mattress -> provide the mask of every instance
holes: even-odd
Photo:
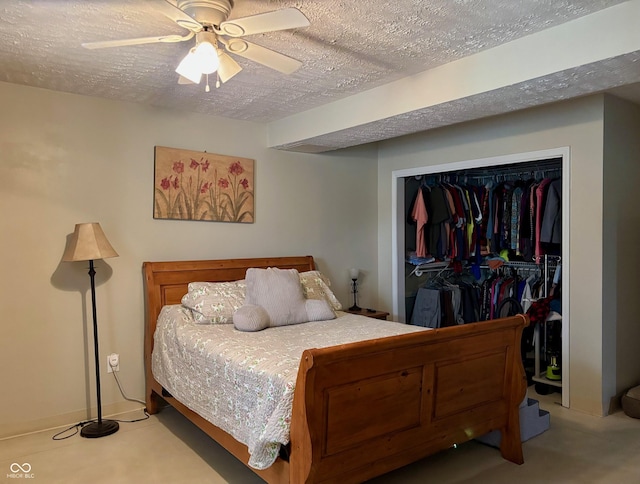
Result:
[[[280,446],[288,444],[294,389],[302,352],[309,348],[318,348],[426,330],[424,328],[339,312],[336,319],[266,329],[262,331],[249,333],[236,330],[232,324],[201,325],[195,323],[190,310],[180,305],[172,305],[162,308],[154,336],[155,342],[152,358],[152,371],[156,380],[179,401],[247,446],[250,456],[249,465],[257,469],[264,469],[270,466],[278,456]]]

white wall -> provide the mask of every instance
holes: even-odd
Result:
[[[637,300],[640,287],[638,272],[640,265],[640,138],[640,107],[612,96],[605,96],[604,151],[604,207],[603,230],[604,243],[603,326],[603,373],[606,377],[605,395],[619,395],[631,387],[640,384],[640,326],[637,313]],[[603,405],[610,405],[605,399]]]
[[[391,208],[392,174],[394,170],[434,165],[569,146],[571,155],[571,229],[569,234],[571,259],[570,290],[570,408],[597,415],[607,413],[602,402],[612,395],[604,397],[602,379],[603,355],[602,340],[602,291],[603,129],[603,96],[594,96],[545,107],[532,109],[387,141],[380,143],[378,181],[379,293],[387,310],[392,307],[391,242]]]
[[[129,395],[143,397],[143,287],[141,267],[144,261],[314,254],[319,267],[334,283],[334,290],[343,303],[350,306],[348,267],[357,266],[365,272],[360,298],[365,307],[377,305],[377,184],[376,150],[370,147],[322,155],[280,152],[267,149],[264,125],[67,94],[8,84],[0,84],[0,165],[3,174],[0,186],[1,228],[0,235],[2,277],[0,283],[0,387],[0,437],[78,421],[87,417],[86,407],[95,404],[91,312],[87,263],[61,263],[65,242],[77,223],[99,221],[120,257],[96,262],[98,321],[100,334],[103,404],[106,414],[131,407],[124,403],[111,376],[106,374],[105,355],[115,351],[121,355],[121,380]],[[255,224],[246,224],[153,220],[153,157],[155,145],[198,150],[255,159]]]

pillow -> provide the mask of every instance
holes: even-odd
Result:
[[[327,302],[323,300],[307,299],[305,303],[306,312],[307,312],[308,321],[321,321],[328,320],[336,318],[336,314]]]
[[[297,270],[272,268],[264,269],[249,268],[246,273],[246,293],[245,304],[251,304],[261,306],[269,314],[270,326],[277,326],[300,323],[307,321],[307,317],[304,294]]]
[[[239,330],[250,332],[259,331],[268,327],[269,325],[269,316],[265,310],[261,306],[253,305],[245,305],[240,308],[234,313],[233,320],[234,327]]]
[[[199,324],[229,324],[233,323],[233,313],[244,304],[246,288],[245,281],[241,280],[240,281],[224,282],[193,282],[188,285],[188,292],[182,299],[182,304],[191,310],[194,317],[195,322]]]
[[[314,271],[307,271],[299,274],[306,298],[311,299],[326,300],[329,305],[335,310],[342,310],[342,306],[340,302],[336,297],[329,287],[331,284],[329,280],[325,275],[315,269]]]
[[[235,328],[241,331],[250,332],[260,331],[269,327],[270,321],[268,313],[260,306],[249,304],[238,309],[233,316],[233,323]],[[324,300],[305,300],[305,306],[309,321],[334,319],[336,317],[334,312]]]
[[[302,323],[310,321],[331,319],[335,318],[335,313],[325,300],[305,299],[304,292],[298,271],[294,269],[283,269],[273,268],[263,269],[249,268],[246,273],[246,292],[245,305],[253,305],[263,307],[269,318],[269,326],[272,327]]]
[[[197,324],[232,324],[234,312],[244,304],[246,289],[245,280],[228,282],[190,282],[188,293],[182,298],[182,304],[191,310]],[[329,279],[319,271],[307,271],[299,274],[306,299],[326,300],[333,310],[341,310],[342,306],[329,287],[330,283]],[[335,313],[330,316],[323,319],[334,319]]]

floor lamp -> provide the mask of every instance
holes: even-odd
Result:
[[[106,436],[117,432],[119,428],[118,422],[111,420],[103,420],[102,417],[98,335],[96,310],[95,279],[94,260],[115,257],[119,256],[112,247],[98,223],[84,223],[75,225],[75,229],[63,256],[63,261],[89,261],[89,272],[91,288],[93,321],[96,382],[98,420],[90,423],[82,427],[81,436],[89,438],[96,438]]]

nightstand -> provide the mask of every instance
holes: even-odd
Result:
[[[369,317],[382,320],[386,320],[389,313],[387,312],[375,310],[370,310],[363,308],[362,309],[353,311],[348,309],[344,309],[344,311],[350,313]]]

